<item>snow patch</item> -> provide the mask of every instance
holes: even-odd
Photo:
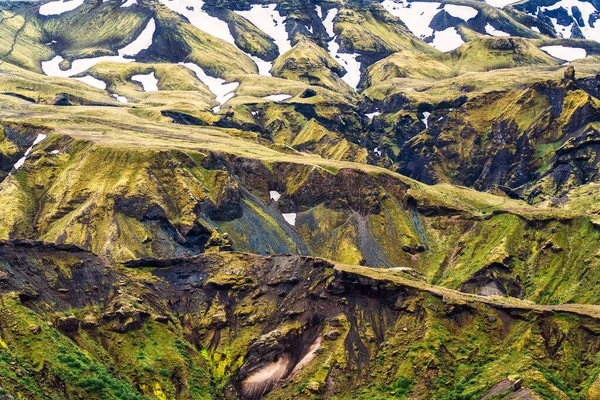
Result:
[[[516,3],[517,2],[521,0],[485,0],[487,4],[497,8],[503,8],[508,5]]]
[[[160,0],[161,3],[173,11],[186,17],[193,26],[211,35],[224,40],[229,43],[234,44],[235,42],[234,38],[231,34],[227,23],[215,17],[211,16],[202,9],[204,5],[204,1],[200,0]]]
[[[43,134],[38,134],[32,145],[27,149],[23,157],[18,160],[13,166],[14,170],[17,170],[22,167],[27,158],[31,152],[34,146],[35,146],[47,138],[47,135]]]
[[[158,81],[156,77],[154,72],[145,75],[139,74],[141,75],[135,75],[131,77],[132,80],[138,82],[142,85],[144,91],[147,92],[158,91]]]
[[[410,2],[405,1],[401,3],[397,3],[392,0],[386,0],[381,4],[389,13],[401,19],[402,21],[414,35],[422,39],[430,36],[435,32],[429,26],[434,16],[441,11],[439,7],[441,3],[435,2]]]
[[[421,121],[425,124],[426,130],[428,127],[428,119],[431,114],[430,112],[423,112],[423,114],[424,118]]]
[[[486,27],[485,25],[485,30],[489,35],[493,36],[504,37],[509,36],[511,35],[507,33],[500,30],[495,29],[491,24],[487,23]]]
[[[87,58],[75,60],[71,63],[71,68],[64,71],[60,69],[60,64],[64,59],[60,56],[56,56],[51,60],[42,62],[42,69],[45,74],[49,76],[64,77],[70,77],[84,72],[98,63],[106,61],[108,62],[129,63],[135,61],[133,58],[125,58],[125,56],[135,56],[141,51],[150,47],[152,43],[152,37],[156,28],[154,19],[151,19],[140,35],[131,43],[118,51],[119,56],[104,56],[92,58]]]
[[[331,57],[335,59],[345,68],[347,73],[341,79],[354,89],[356,89],[360,81],[361,75],[360,69],[361,63],[356,59],[360,54],[339,53],[340,45],[336,42],[337,36],[335,36],[334,27],[334,20],[338,14],[338,9],[334,8],[328,11],[323,23],[329,36],[334,37],[328,44],[328,50]],[[321,15],[321,10],[319,6],[316,11]]]
[[[71,0],[69,1],[54,1],[46,3],[40,6],[39,10],[39,14],[44,16],[59,15],[64,13],[70,11],[74,10],[83,4],[85,0]]]
[[[376,116],[380,115],[382,113],[378,111],[376,111],[372,113],[365,114],[369,119],[373,119]]]
[[[585,49],[581,48],[567,47],[565,46],[555,45],[553,46],[544,46],[540,49],[554,57],[560,59],[567,61],[571,61],[579,59],[585,58],[587,54]]]
[[[128,99],[126,97],[118,95],[119,94],[112,94],[113,97],[120,102],[124,103],[128,103]]]
[[[541,33],[539,29],[540,28],[533,26],[535,27],[531,27],[530,29],[538,33]]]
[[[432,42],[432,46],[439,50],[443,52],[447,52],[455,49],[459,47],[465,43],[455,28],[451,27],[446,29],[443,31],[436,31],[434,34],[434,38]]]
[[[283,213],[282,215],[284,219],[285,219],[287,223],[293,226],[295,226],[297,213]]]
[[[445,52],[453,50],[463,44],[464,42],[454,27],[447,28],[443,31],[435,31],[429,27],[433,18],[441,11],[440,7],[441,3],[435,2],[409,2],[405,0],[400,4],[392,0],[386,0],[381,4],[389,13],[401,19],[411,32],[419,38],[424,39],[433,35],[433,40],[431,45],[441,51]],[[443,8],[451,15],[467,21],[477,15],[479,11],[472,7],[447,4]]]
[[[280,54],[283,54],[292,48],[291,42],[288,37],[288,34],[286,30],[285,20],[286,18],[279,13],[279,11],[275,10],[277,4],[270,4],[266,5],[252,5],[251,9],[246,11],[233,11],[237,14],[245,18],[269,36],[274,39],[275,44],[278,46]]]
[[[203,82],[216,97],[216,101],[220,104],[213,108],[213,112],[217,113],[223,104],[236,95],[234,92],[240,84],[238,82],[226,83],[224,79],[209,77],[204,71],[204,70],[194,63],[179,63],[182,65],[193,71],[201,82]]]
[[[271,95],[263,97],[263,99],[276,102],[280,102],[288,99],[293,97],[291,95],[283,94],[279,94],[275,95]]]
[[[444,10],[453,17],[460,18],[466,22],[470,19],[478,15],[478,10],[472,7],[468,6],[464,6],[451,4],[444,5]]]
[[[118,51],[119,56],[123,57],[128,56],[135,56],[144,50],[148,49],[152,44],[153,40],[153,36],[155,32],[156,28],[156,24],[154,18],[152,18],[138,37],[131,43],[125,47]]]
[[[202,31],[225,41],[231,44],[235,45],[235,40],[229,29],[228,23],[210,15],[202,9],[205,1],[199,0],[161,0],[159,1],[173,11],[187,18],[191,24]],[[258,57],[245,53],[249,57],[254,61],[258,68],[260,75],[271,76],[270,71],[272,68],[272,62],[262,60]]]
[[[594,26],[590,25],[590,18],[593,14],[598,12],[594,5],[589,2],[577,0],[562,0],[550,6],[540,7],[540,11],[550,11],[562,8],[573,18],[573,8],[577,7],[581,13],[581,18],[583,21],[584,25],[579,27],[585,38],[600,42],[600,23],[594,23]],[[550,18],[557,32],[564,38],[570,38],[571,34],[572,23],[567,26],[561,25],[558,22],[556,18]]]
[[[99,89],[104,90],[106,89],[106,83],[103,81],[95,78],[89,75],[87,75],[83,77],[74,78],[89,85],[95,87]]]
[[[270,199],[275,201],[275,202],[279,201],[279,200],[281,196],[279,192],[275,191],[269,191]]]
[[[137,0],[126,0],[121,6],[121,8],[126,8],[137,4]]]

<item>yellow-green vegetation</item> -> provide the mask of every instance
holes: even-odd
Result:
[[[60,250],[47,245],[33,245],[24,257],[19,246],[3,243],[0,273],[10,272],[12,281],[0,290],[2,304],[0,334],[0,384],[5,392],[23,397],[115,399],[221,398],[227,393],[243,396],[247,383],[277,359],[291,360],[283,366],[286,379],[271,386],[267,398],[308,399],[321,395],[333,399],[356,398],[399,398],[417,395],[438,398],[481,397],[502,380],[518,381],[530,395],[545,398],[579,398],[596,391],[597,365],[595,322],[600,315],[598,306],[567,305],[547,306],[512,298],[475,296],[428,284],[399,269],[371,268],[289,256],[262,257],[236,253],[213,253],[182,259],[164,260],[160,268],[143,261],[122,267],[80,250]],[[47,291],[44,276],[28,284],[25,276],[55,264],[63,264],[56,277],[63,292]],[[82,301],[77,292],[97,291],[96,297]],[[43,294],[40,298],[25,297],[33,289]],[[14,268],[25,260],[26,268]]]
[[[174,13],[161,4],[151,4],[154,9],[157,28],[164,32],[162,37],[157,38],[156,51],[168,53],[172,51],[174,46],[181,51],[176,56],[179,61],[188,61],[197,64],[210,75],[224,78],[228,78],[235,74],[249,74],[257,72],[257,67],[251,59],[235,46],[205,32],[184,21],[182,17]]]
[[[0,9],[0,60],[2,68],[6,68],[6,63],[11,63],[26,69],[36,71],[40,71],[40,62],[48,58],[52,55],[52,50],[44,44],[45,37],[40,24],[15,10],[6,10]]]
[[[351,53],[355,52],[363,54],[389,54],[401,51],[417,51],[429,54],[434,54],[438,51],[417,39],[404,25],[399,19],[386,12],[380,4],[373,3],[366,7],[361,6],[342,8],[339,13],[335,24],[334,29],[342,48]]]
[[[149,13],[141,7],[125,8],[120,7],[120,3],[111,1],[98,4],[91,3],[84,3],[76,13],[67,13],[47,18],[42,21],[47,42],[56,41],[56,47],[64,58],[70,61],[77,59],[113,54],[119,49],[124,47],[138,37],[150,19]]]
[[[302,39],[294,48],[277,59],[273,66],[273,75],[281,78],[301,81],[312,85],[321,86],[331,90],[343,93],[351,90],[345,82],[341,80],[339,76],[345,74],[345,69],[323,49],[312,41],[307,39]]]
[[[598,44],[578,39],[554,39],[546,23],[520,10],[524,3],[500,9],[472,0],[451,0],[451,4],[474,7],[479,13],[467,21],[442,11],[431,27],[438,32],[449,22],[467,43],[444,54],[418,38],[378,3],[358,1],[275,2],[292,48],[282,55],[269,35],[233,11],[262,6],[255,2],[207,1],[185,10],[225,21],[235,43],[217,38],[208,26],[196,26],[157,0],[142,0],[124,8],[121,1],[86,2],[75,10],[52,16],[39,16],[37,4],[0,5],[0,338],[0,400],[27,399],[352,399],[426,398],[443,399],[594,399],[600,390],[600,272],[599,190],[600,96]],[[152,18],[157,23],[151,45],[126,63],[101,62],[74,77],[90,76],[107,84],[104,91],[74,79],[40,75],[40,63],[61,55],[67,68],[74,59],[113,54],[137,38]],[[355,53],[363,71],[357,92],[342,80],[345,64],[327,50],[335,38],[342,53]],[[552,43],[585,48],[591,56],[567,65],[538,48]],[[219,90],[219,81],[202,81],[186,64],[194,63],[210,76],[239,84],[229,96]],[[272,76],[260,76],[251,55],[273,62]],[[132,77],[152,74],[159,90],[148,92]],[[332,38],[323,20],[333,6],[338,9]],[[485,36],[487,23],[513,37]]]

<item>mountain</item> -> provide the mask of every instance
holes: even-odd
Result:
[[[599,399],[600,393],[600,4],[594,0],[448,0],[443,2],[378,0],[54,0],[0,0],[0,400],[11,399],[509,399]]]

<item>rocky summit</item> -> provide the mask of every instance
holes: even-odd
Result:
[[[600,400],[600,1],[591,0],[0,0],[0,400],[361,399]]]

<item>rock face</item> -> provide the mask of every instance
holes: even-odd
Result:
[[[39,1],[0,1],[0,399],[88,400],[289,399],[600,399],[600,174],[600,48],[597,42],[598,1],[524,0],[498,8],[498,1],[452,0],[441,2],[373,0]]]
[[[482,398],[538,399],[532,388],[553,387],[551,382],[539,379],[543,372],[563,376],[562,364],[573,362],[570,372],[585,380],[596,379],[584,363],[595,355],[600,342],[595,306],[556,313],[528,302],[506,302],[464,295],[441,287],[429,286],[400,271],[334,265],[319,259],[290,256],[262,257],[248,254],[216,252],[187,258],[131,263],[125,269],[83,251],[30,243],[26,257],[17,243],[3,243],[2,270],[10,269],[10,280],[0,285],[0,295],[5,306],[0,313],[0,352],[5,360],[18,360],[18,364],[0,362],[0,371],[15,371],[15,378],[2,383],[7,393],[40,390],[53,392],[58,388],[77,399],[84,383],[67,374],[90,365],[88,377],[108,381],[83,388],[87,398],[103,398],[117,387],[134,398],[152,396],[158,386],[166,396],[230,398],[308,398],[315,395],[340,399],[373,382],[386,387],[386,392],[416,390],[430,398],[465,390],[463,385],[449,384],[447,378],[458,381],[464,372],[453,372],[457,367],[479,376],[476,390]],[[48,271],[50,265],[61,265],[57,276],[43,274],[34,280],[24,279],[30,271],[15,266],[33,264],[43,258]],[[33,337],[48,344],[36,352],[36,360],[45,366],[44,380],[28,363],[32,356],[27,345]],[[178,365],[172,373],[159,373],[141,366],[158,362]],[[57,280],[70,291],[61,295],[49,288]],[[500,364],[488,356],[502,348],[504,356]],[[464,345],[475,335],[481,338],[476,349]],[[156,386],[135,385],[135,379],[155,380]],[[99,293],[84,299],[71,293]],[[24,297],[20,294],[26,289],[39,295]],[[201,388],[210,381],[215,385],[209,392]],[[497,371],[492,375],[481,374],[482,368]],[[509,378],[519,368],[521,380]],[[497,374],[506,374],[507,378],[497,383]],[[518,342],[524,328],[531,332]],[[223,284],[232,276],[238,284]],[[582,388],[566,386],[573,394]],[[99,270],[102,282],[92,279]],[[345,378],[358,370],[351,381]],[[446,365],[443,374],[438,363]],[[12,324],[18,319],[24,326]]]

